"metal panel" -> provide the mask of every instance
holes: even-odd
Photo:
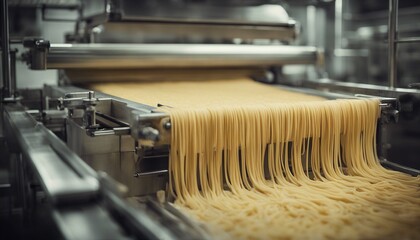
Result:
[[[67,134],[67,142],[68,146],[80,156],[87,155],[95,154],[112,153],[119,152],[120,148],[120,141],[119,136],[115,135],[111,135],[99,136],[92,137],[87,134],[85,129],[81,125],[76,123],[74,119],[68,118],[66,122]]]
[[[101,171],[105,172],[114,179],[121,182],[120,158],[120,153],[118,152],[114,152],[110,153],[99,153],[88,155],[81,155],[81,158],[91,167],[96,171]]]
[[[222,40],[240,38],[248,40],[253,39],[266,39],[291,40],[295,38],[298,32],[295,21],[290,19],[284,8],[278,4],[259,4],[241,3],[236,5],[210,2],[190,2],[159,0],[142,1],[130,0],[115,0],[109,1],[91,0],[84,3],[83,19],[88,23],[86,35],[90,35],[91,42],[103,42],[136,43],[149,41],[156,42],[168,41],[173,42],[178,38],[185,42],[198,39],[207,40],[212,39],[218,41]]]
[[[261,26],[251,25],[237,25],[192,23],[169,22],[171,23],[151,22],[106,22],[94,28],[90,34],[90,41],[93,43],[145,43],[149,42],[154,43],[172,43],[180,42],[184,43],[188,42],[195,43],[206,42],[219,43],[228,41],[232,42],[235,38],[241,42],[251,42],[255,39],[280,40],[290,41],[296,38],[297,32],[293,26],[288,27],[286,26],[265,25]]]
[[[120,175],[121,183],[125,184],[128,188],[128,196],[140,196],[152,194],[156,194],[157,191],[162,190],[166,190],[166,186],[168,181],[168,175],[164,172],[160,174],[154,174],[143,176],[137,176],[136,174],[138,170],[137,167],[137,157],[134,153],[126,152],[121,154],[121,171]],[[149,161],[153,161],[155,159],[149,159]]]
[[[135,142],[133,138],[129,135],[124,135],[120,136],[121,140],[120,141],[120,151],[123,152],[134,152],[135,148]]]
[[[161,1],[156,4],[156,0],[148,1],[124,0],[126,1],[118,1],[119,5],[116,11],[120,13],[121,20],[134,21],[184,22],[195,23],[206,23],[246,25],[264,25],[268,26],[272,25],[289,26],[289,16],[282,6],[273,4],[248,6],[244,4],[241,6],[206,4],[175,4],[170,1]]]
[[[167,171],[155,172],[155,168],[145,170],[146,173],[142,172],[143,175],[139,175],[139,168],[138,157],[135,152],[135,140],[129,135],[110,135],[93,137],[86,134],[86,130],[73,119],[69,118],[67,121],[67,144],[72,149],[91,167],[97,171],[104,171],[113,178],[128,187],[128,196],[141,196],[155,193],[160,190],[165,190],[167,182]],[[162,159],[155,159],[145,159],[148,165],[155,166],[160,171]],[[123,108],[127,108],[126,103]],[[149,170],[153,174],[148,174]]]

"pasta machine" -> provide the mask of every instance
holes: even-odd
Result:
[[[41,38],[25,38],[22,43],[27,50],[22,57],[32,70],[59,69],[60,78],[58,86],[47,85],[41,90],[20,90],[18,96],[13,80],[13,63],[3,50],[4,78],[9,80],[2,86],[8,90],[3,94],[2,121],[9,159],[19,160],[13,166],[20,179],[19,199],[28,209],[46,205],[63,238],[88,239],[186,239],[204,239],[208,237],[199,226],[168,203],[168,156],[170,145],[171,121],[170,116],[155,109],[159,106],[151,106],[98,92],[93,91],[86,85],[93,82],[120,81],[143,81],[212,78],[222,77],[226,79],[245,76],[270,83],[274,82],[273,72],[285,65],[296,64],[323,67],[322,49],[306,46],[294,46],[289,44],[299,33],[298,25],[280,5],[229,5],[177,4],[171,1],[151,1],[95,0],[85,2],[75,33],[68,37],[69,43],[57,44]],[[398,118],[399,104],[394,95],[371,91],[366,86],[362,86],[364,95],[349,95],[349,90],[355,88],[323,80],[305,82],[305,88],[289,88],[298,91],[320,95],[330,98],[382,96],[382,116],[378,123],[379,127]],[[386,165],[415,175],[419,171],[383,161]],[[343,88],[347,94],[326,92],[312,89],[327,87],[333,89]],[[256,44],[259,39],[269,39],[269,44]],[[3,27],[3,39],[8,39],[7,27]],[[10,49],[6,41],[2,41],[2,49]],[[3,1],[3,10],[7,8],[7,1]],[[7,13],[3,23],[7,25]],[[383,143],[377,142],[380,149]]]

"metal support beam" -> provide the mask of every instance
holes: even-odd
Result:
[[[398,0],[389,0],[389,10],[388,33],[388,66],[389,70],[388,75],[389,87],[392,89],[396,87],[397,75],[397,47],[398,25]]]
[[[10,61],[9,30],[8,6],[8,0],[2,0],[2,5],[1,12],[2,10],[1,33],[1,41],[2,59],[3,85],[2,83],[3,93],[3,98],[11,97],[13,94],[11,91],[11,76]]]
[[[28,62],[32,69],[114,69],[129,68],[133,69],[146,68],[177,68],[194,67],[198,68],[209,67],[233,67],[266,66],[277,66],[287,64],[318,64],[320,52],[314,47],[292,46],[280,46],[220,44],[50,44],[46,41],[37,40],[32,44],[29,40],[24,46],[31,48],[30,57],[27,58]]]
[[[14,48],[10,50],[10,86],[10,90],[14,98],[16,99],[17,95],[17,85],[16,66],[16,55],[18,51],[16,48]]]

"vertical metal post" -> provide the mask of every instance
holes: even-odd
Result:
[[[397,74],[397,47],[398,25],[398,0],[389,0],[389,10],[388,33],[388,66],[389,70],[388,74],[389,88],[396,88]]]
[[[8,0],[2,0],[2,15],[1,40],[2,59],[3,83],[3,97],[10,97],[12,96],[10,82],[11,80],[10,61],[9,30],[8,4]]]
[[[17,96],[17,82],[16,77],[17,79],[16,72],[16,55],[18,51],[16,48],[10,50],[10,89],[11,94],[16,98]]]
[[[333,74],[334,76],[341,77],[345,76],[346,68],[345,63],[343,58],[339,53],[343,47],[343,26],[344,28],[343,21],[343,1],[345,0],[335,0],[334,7],[334,33],[333,60],[332,65],[333,63],[333,67],[332,69],[334,73]]]
[[[334,42],[334,49],[339,49],[343,48],[342,44],[343,32],[343,0],[336,0],[335,3],[335,10],[334,29],[334,33],[335,37]]]
[[[316,7],[312,5],[310,5],[306,7],[307,23],[307,36],[308,42],[307,40],[307,45],[312,46],[316,46],[316,38],[317,34],[316,33],[317,29],[316,12]]]

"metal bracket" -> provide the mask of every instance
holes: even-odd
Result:
[[[133,111],[131,115],[131,123],[132,129],[131,134],[134,139],[139,140],[139,144],[142,146],[153,147],[155,146],[166,145],[170,143],[170,133],[171,125],[170,118],[168,114],[159,112],[146,113],[141,113],[137,111]]]
[[[86,132],[89,136],[94,137],[110,135],[129,135],[131,130],[129,124],[106,114],[97,111],[97,107],[96,107],[99,102],[109,100],[106,98],[95,98],[95,91],[86,91],[82,92],[78,92],[68,93],[63,97],[58,99],[58,109],[63,110],[68,108],[68,118],[82,118],[82,125],[86,130]]]
[[[381,115],[380,120],[382,124],[395,123],[397,123],[399,119],[400,107],[399,102],[395,99],[393,100],[382,100],[380,105],[381,107]]]
[[[23,46],[30,49],[28,52],[22,54],[22,59],[29,65],[31,69],[36,70],[46,70],[47,68],[47,56],[50,46],[50,42],[41,38],[25,38],[27,39],[23,39]]]
[[[96,119],[96,109],[95,107],[99,101],[99,99],[95,97],[95,91],[89,91],[87,92],[81,92],[69,93],[64,96],[64,98],[58,98],[59,105],[59,109],[63,110],[66,108],[72,110],[77,109],[81,109],[84,111],[83,118],[83,126],[87,129],[97,129],[99,125],[97,124]]]
[[[359,94],[355,94],[355,97],[362,98],[376,98],[380,99],[381,102],[379,106],[381,107],[381,113],[380,120],[379,120],[381,124],[396,123],[398,122],[399,118],[400,109],[400,105],[399,101],[395,98],[390,98],[382,97],[371,95]]]

